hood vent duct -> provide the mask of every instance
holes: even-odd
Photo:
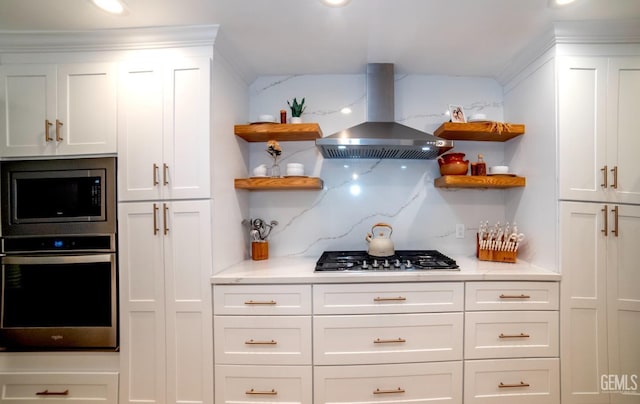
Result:
[[[347,159],[351,158],[374,159],[435,159],[441,154],[453,148],[453,141],[439,138],[433,135],[395,122],[394,83],[394,65],[387,63],[367,64],[367,121],[329,136],[316,140],[316,144],[325,158],[336,158]]]

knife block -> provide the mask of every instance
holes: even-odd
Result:
[[[267,241],[258,242],[254,241],[251,244],[251,255],[253,260],[264,260],[268,259],[268,253],[269,247]]]
[[[477,258],[482,261],[489,261],[511,263],[516,263],[517,259],[517,251],[506,251],[486,249],[481,249],[478,236],[477,234],[476,254]]]

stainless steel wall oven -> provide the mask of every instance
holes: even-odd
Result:
[[[0,163],[2,212],[1,229],[0,348],[8,350],[112,350],[118,348],[118,298],[116,188],[115,157],[46,160],[12,161]]]

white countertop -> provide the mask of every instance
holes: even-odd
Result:
[[[260,261],[246,260],[218,273],[211,277],[211,284],[297,284],[390,282],[439,281],[520,281],[534,280],[539,281],[560,281],[560,274],[519,260],[515,263],[504,263],[480,261],[473,257],[452,257],[460,267],[460,271],[431,270],[427,271],[329,272],[314,272],[317,257],[275,257]]]

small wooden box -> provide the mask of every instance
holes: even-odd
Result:
[[[484,261],[491,261],[500,262],[515,263],[517,256],[517,251],[508,251],[488,250],[478,249],[478,259]]]
[[[268,259],[269,255],[269,249],[268,242],[264,241],[265,242],[251,242],[251,255],[253,260],[264,260]]]
[[[486,261],[502,262],[511,263],[516,263],[517,257],[517,251],[506,251],[494,250],[480,249],[480,245],[478,235],[477,236],[477,257],[479,260]]]

